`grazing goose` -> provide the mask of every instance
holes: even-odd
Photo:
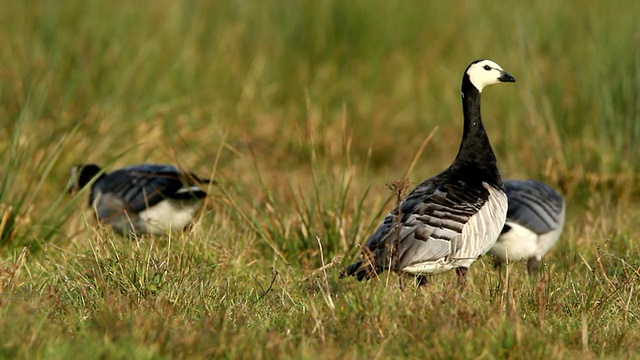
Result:
[[[94,210],[99,221],[112,227],[115,231],[125,234],[140,235],[144,233],[155,234],[164,234],[172,230],[181,230],[191,222],[195,213],[200,209],[207,193],[197,185],[211,182],[200,178],[194,174],[180,171],[172,165],[152,164],[133,165],[109,173],[103,172],[101,168],[94,164],[82,164],[72,167],[68,193],[73,193],[95,180],[91,188],[89,203]]]
[[[563,197],[547,184],[533,180],[524,181],[506,180],[504,184],[508,200],[507,220],[496,243],[489,252],[496,257],[496,264],[516,262],[527,259],[527,269],[530,275],[537,271],[542,258],[557,241],[563,229],[565,214],[565,203]]]
[[[359,261],[347,267],[340,277],[356,276],[358,280],[368,279],[386,270],[416,275],[419,284],[426,284],[426,274],[439,273],[456,269],[460,283],[464,284],[464,277],[469,266],[480,256],[488,251],[496,241],[505,222],[507,207],[507,199],[495,157],[481,119],[481,92],[486,86],[502,82],[515,82],[515,78],[506,72],[492,60],[476,60],[470,64],[463,74],[461,89],[464,121],[463,135],[457,156],[449,168],[432,178],[421,183],[390,213],[386,216],[377,231],[371,235],[365,244]]]

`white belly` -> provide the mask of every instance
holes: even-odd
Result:
[[[507,222],[507,225],[511,227],[509,231],[500,235],[499,239],[489,252],[503,261],[516,262],[527,259],[536,255],[538,248],[538,235],[523,226],[513,223]]]
[[[179,231],[186,227],[192,220],[195,214],[202,205],[202,200],[193,200],[183,201],[167,199],[139,213],[136,229],[141,232],[145,232],[153,234],[165,234],[172,231]]]

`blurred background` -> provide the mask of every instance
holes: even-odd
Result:
[[[637,215],[640,68],[640,3],[630,0],[611,3],[599,1],[444,2],[440,1],[167,1],[108,2],[104,1],[1,1],[0,22],[0,127],[2,246],[42,245],[51,241],[61,246],[86,230],[85,220],[72,214],[86,205],[86,193],[74,202],[62,194],[72,164],[95,161],[112,169],[129,164],[148,162],[169,163],[219,179],[226,190],[217,192],[210,205],[218,213],[247,212],[239,221],[253,220],[279,248],[291,247],[291,254],[310,246],[314,235],[325,236],[332,253],[357,253],[356,247],[391,206],[386,183],[406,176],[415,184],[441,171],[453,160],[460,141],[462,121],[459,88],[463,70],[475,58],[491,58],[516,77],[517,83],[488,88],[483,95],[483,118],[505,178],[539,178],[560,190],[569,199],[569,227],[577,242],[594,240],[581,236],[595,226],[609,235],[625,217]]]
[[[280,358],[551,358],[634,358],[640,350],[637,296],[639,289],[640,149],[640,1],[634,0],[439,1],[371,0],[228,1],[172,0],[106,1],[66,0],[0,0],[0,335],[0,358]],[[516,83],[489,87],[483,91],[483,118],[504,178],[543,180],[565,195],[568,207],[564,233],[546,257],[540,277],[527,277],[522,264],[494,271],[487,256],[473,263],[464,292],[452,285],[454,273],[436,277],[425,292],[388,274],[367,283],[338,279],[339,270],[356,258],[362,244],[397,200],[387,184],[406,178],[414,185],[444,170],[454,160],[462,134],[461,78],[470,61],[490,57],[518,79]],[[72,164],[96,162],[108,170],[143,162],[171,163],[220,183],[207,189],[211,196],[190,231],[132,241],[97,226],[84,191],[72,197],[64,192]]]

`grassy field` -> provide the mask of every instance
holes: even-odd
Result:
[[[168,1],[0,0],[0,349],[0,358],[338,358],[525,358],[640,358],[640,230],[640,149],[640,1],[629,0],[614,3],[591,0],[499,2],[387,1]],[[359,247],[395,203],[387,184],[405,177],[415,184],[446,168],[457,152],[461,131],[460,78],[470,60],[491,57],[517,78],[517,83],[491,87],[483,93],[483,117],[504,177],[541,179],[563,192],[569,205],[564,235],[546,258],[541,277],[529,280],[522,263],[497,272],[486,257],[470,268],[466,289],[457,291],[453,274],[438,276],[427,290],[400,284],[394,273],[366,283],[337,278],[342,268],[357,257]],[[98,227],[87,205],[87,191],[71,198],[63,192],[71,165],[93,161],[111,168],[142,162],[171,163],[218,179],[204,212],[188,232],[133,242]]]

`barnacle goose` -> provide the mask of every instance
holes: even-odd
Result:
[[[376,232],[372,234],[364,244],[360,260],[346,268],[339,277],[354,276],[360,281],[370,278],[385,270],[416,275],[419,284],[425,284],[427,274],[434,274],[456,269],[460,283],[464,284],[464,277],[470,265],[493,246],[505,222],[507,210],[507,199],[495,157],[481,119],[481,92],[486,86],[502,82],[515,82],[515,78],[506,72],[495,62],[485,59],[473,61],[464,72],[461,85],[464,122],[463,134],[458,153],[453,163],[444,171],[419,185],[390,213],[386,216]]]
[[[532,180],[523,181],[511,180],[505,180],[504,184],[508,200],[508,208],[506,222],[497,241],[489,252],[496,257],[496,264],[516,262],[527,259],[527,271],[531,274],[537,271],[542,258],[557,241],[562,231],[564,223],[566,206],[563,197],[551,187],[543,182]]]
[[[122,234],[140,235],[145,233],[154,234],[165,234],[172,230],[181,230],[191,222],[195,213],[200,209],[207,194],[198,184],[210,184],[211,180],[203,179],[192,173],[180,171],[175,166],[159,164],[143,164],[130,166],[108,173],[95,164],[79,164],[71,169],[71,177],[68,187],[69,193],[73,193],[94,181],[91,187],[89,202],[99,221]]]

